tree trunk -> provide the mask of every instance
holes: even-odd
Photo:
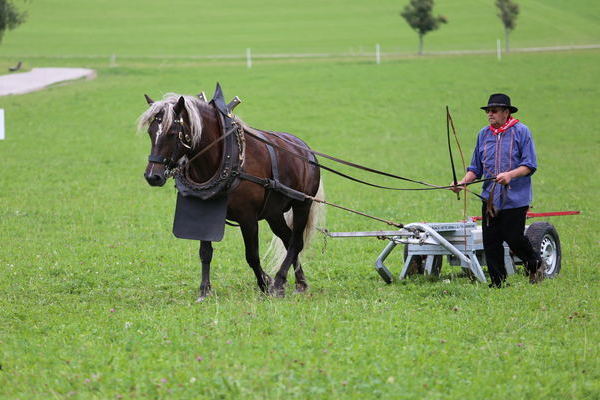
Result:
[[[508,53],[510,52],[509,37],[509,29],[505,28],[505,47],[506,53]]]
[[[421,55],[423,55],[423,42],[424,36],[423,34],[419,34],[419,50],[418,54]]]

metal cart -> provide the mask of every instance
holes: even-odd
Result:
[[[390,241],[376,259],[375,268],[385,283],[392,283],[393,276],[384,262],[398,244],[404,244],[404,264],[398,279],[403,279],[408,275],[420,273],[430,275],[439,276],[444,255],[446,256],[450,265],[462,267],[468,275],[481,282],[487,282],[482,266],[486,264],[483,248],[482,229],[476,222],[481,217],[473,217],[467,222],[441,223],[413,223],[406,225],[401,229],[392,231],[328,232],[328,236],[335,238],[364,237],[375,237]],[[553,225],[547,222],[536,222],[525,227],[525,234],[546,263],[545,276],[551,278],[558,274],[561,267],[561,249],[559,236]],[[515,256],[505,243],[505,263],[508,274],[515,274],[517,265],[522,264],[522,260]],[[534,217],[579,214],[579,211],[548,213],[528,213],[528,218]]]

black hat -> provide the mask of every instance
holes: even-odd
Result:
[[[491,107],[504,107],[508,108],[511,113],[516,113],[518,110],[518,108],[511,105],[511,101],[509,96],[501,93],[497,93],[491,95],[488,101],[488,105],[481,107],[482,110],[486,110]]]

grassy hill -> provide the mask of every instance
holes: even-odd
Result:
[[[113,54],[120,56],[201,56],[219,54],[243,54],[248,46],[256,53],[337,53],[373,51],[375,43],[380,43],[384,52],[415,52],[417,47],[417,36],[398,14],[407,1],[380,0],[376,1],[338,0],[324,2],[313,0],[298,2],[288,0],[230,1],[223,3],[188,0],[161,1],[149,0],[75,2],[71,0],[17,2],[21,7],[29,12],[28,22],[8,34],[0,47],[0,56],[20,57],[33,56],[109,56]],[[511,37],[512,47],[525,47],[599,43],[600,39],[600,4],[593,0],[584,0],[566,3],[560,0],[540,1],[522,1],[516,29]],[[494,49],[498,38],[503,38],[503,28],[492,0],[437,1],[435,12],[447,16],[449,23],[426,37],[426,50]]]

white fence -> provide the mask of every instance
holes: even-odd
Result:
[[[371,59],[374,63],[379,64],[386,59],[410,58],[418,56],[416,52],[384,52],[381,44],[375,44],[372,51],[315,53],[257,53],[248,48],[238,54],[187,55],[120,55],[116,54],[104,55],[30,55],[10,56],[11,59],[107,59],[109,66],[114,67],[118,66],[118,60],[194,60],[210,62],[219,61],[236,61],[245,63],[248,68],[252,68],[256,60],[266,61],[270,60],[315,59],[333,60],[358,58],[363,59]],[[499,40],[487,49],[469,50],[425,51],[422,56],[475,55],[494,55],[500,60],[502,56]],[[545,47],[511,48],[511,53],[554,52],[563,51],[600,49],[600,44],[591,44],[587,45],[572,45]],[[0,54],[0,59],[9,58]]]

